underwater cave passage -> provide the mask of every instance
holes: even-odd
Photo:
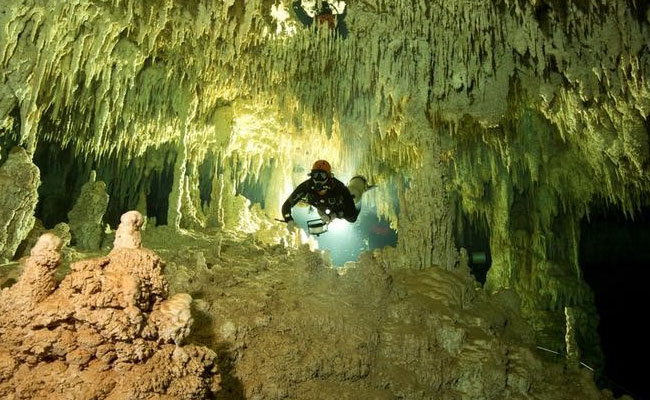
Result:
[[[605,357],[605,376],[600,383],[612,389],[616,397],[626,393],[637,399],[650,399],[650,388],[642,384],[646,380],[648,355],[647,331],[644,327],[647,313],[646,306],[648,302],[647,293],[650,259],[650,207],[645,207],[631,219],[618,210],[597,210],[591,213],[589,220],[583,219],[581,226],[581,238],[579,250],[579,260],[586,281],[594,292],[597,311],[600,318],[599,331],[602,347]]]
[[[466,249],[467,253],[470,270],[475,279],[482,284],[485,284],[487,273],[491,265],[491,257],[489,235],[487,226],[483,226],[470,220],[466,214],[461,213],[459,217],[455,237],[457,247]]]
[[[363,206],[356,222],[350,223],[342,219],[335,219],[328,227],[326,232],[314,237],[318,243],[319,249],[329,251],[332,264],[337,267],[342,267],[347,261],[356,261],[362,251],[370,251],[387,246],[396,246],[397,240],[397,232],[391,228],[389,222],[382,218],[378,218],[376,208]],[[307,222],[319,218],[317,211],[311,207],[295,206],[293,210],[294,219],[299,227],[307,234],[308,229]]]

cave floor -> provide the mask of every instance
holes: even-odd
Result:
[[[217,399],[403,399],[538,398],[542,399],[609,398],[596,388],[588,371],[567,371],[563,363],[548,363],[535,349],[530,330],[517,314],[518,300],[508,291],[487,296],[466,269],[451,272],[437,267],[422,271],[397,267],[400,259],[393,247],[362,254],[359,261],[345,268],[332,268],[322,255],[305,244],[296,247],[261,242],[256,236],[233,232],[175,232],[164,226],[143,231],[143,246],[156,252],[164,261],[170,294],[189,293],[192,297],[193,330],[185,342],[209,347],[217,353],[222,390],[217,393]],[[71,249],[64,251],[67,261],[58,269],[59,278],[67,272],[71,261],[107,254],[108,248],[98,253],[81,253]],[[11,263],[0,268],[0,285],[9,286],[19,277],[20,263]]]

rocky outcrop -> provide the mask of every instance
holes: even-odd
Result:
[[[400,263],[404,257],[395,249],[364,253],[357,262],[340,269],[330,268],[321,256],[304,245],[296,250],[249,240],[236,240],[224,234],[221,254],[217,256],[212,249],[213,243],[200,240],[195,235],[174,241],[175,250],[168,250],[170,285],[176,291],[190,291],[201,295],[194,303],[197,326],[192,336],[210,342],[219,352],[219,359],[223,364],[223,392],[219,393],[218,399],[406,399],[491,400],[512,399],[571,400],[575,399],[612,400],[612,393],[597,389],[591,372],[586,368],[566,368],[576,361],[559,357],[551,359],[537,347],[532,327],[521,317],[520,298],[514,290],[503,290],[493,293],[482,290],[469,273],[467,264],[452,271],[437,267],[421,269]],[[203,254],[199,261],[194,254]]]
[[[38,199],[37,189],[40,184],[40,172],[26,151],[20,147],[16,147],[10,152],[6,162],[0,168],[0,262],[12,259],[20,243],[27,237],[35,223],[34,212]]]
[[[0,398],[66,398],[127,399],[157,398],[172,399],[202,399],[219,389],[220,376],[215,365],[215,353],[205,347],[180,344],[190,331],[192,320],[190,309],[191,297],[187,294],[178,294],[167,300],[167,282],[162,273],[163,263],[157,255],[139,245],[142,216],[135,211],[124,215],[116,236],[116,246],[107,257],[82,261],[72,264],[72,272],[57,285],[54,274],[59,263],[62,240],[50,233],[43,234],[31,251],[31,256],[24,261],[24,272],[18,282],[0,293],[0,333],[3,339],[0,345]]]
[[[81,192],[72,210],[68,213],[69,223],[72,234],[72,241],[74,246],[81,250],[97,250],[100,248],[104,234],[104,228],[102,222],[108,205],[109,197],[106,191],[106,185],[104,182],[95,180],[95,173],[93,172],[88,183],[81,188]]]
[[[62,240],[62,245],[61,250],[64,254],[70,244],[71,238],[70,227],[65,223],[59,223],[51,229],[46,229],[43,224],[39,219],[35,219],[34,225],[27,237],[21,244],[16,253],[16,257],[24,257],[30,255],[30,250],[34,247],[41,236],[46,233],[51,233],[53,234]]]

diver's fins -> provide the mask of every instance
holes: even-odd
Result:
[[[342,38],[346,38],[348,36],[348,32],[347,27],[343,18],[345,18],[340,14],[338,14],[337,17],[336,31]]]

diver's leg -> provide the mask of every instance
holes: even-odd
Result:
[[[305,26],[310,27],[313,22],[313,18],[309,16],[302,6],[301,1],[302,0],[297,0],[293,2],[293,9],[296,16],[300,22],[302,22]]]
[[[347,26],[346,25],[344,19],[344,15],[338,14],[337,17],[336,29],[338,33],[342,38],[346,38],[348,34]],[[346,9],[347,11],[347,6]]]
[[[354,208],[350,210],[345,210],[344,217],[345,220],[352,223],[356,221],[360,212],[360,209],[355,207],[356,208]]]

